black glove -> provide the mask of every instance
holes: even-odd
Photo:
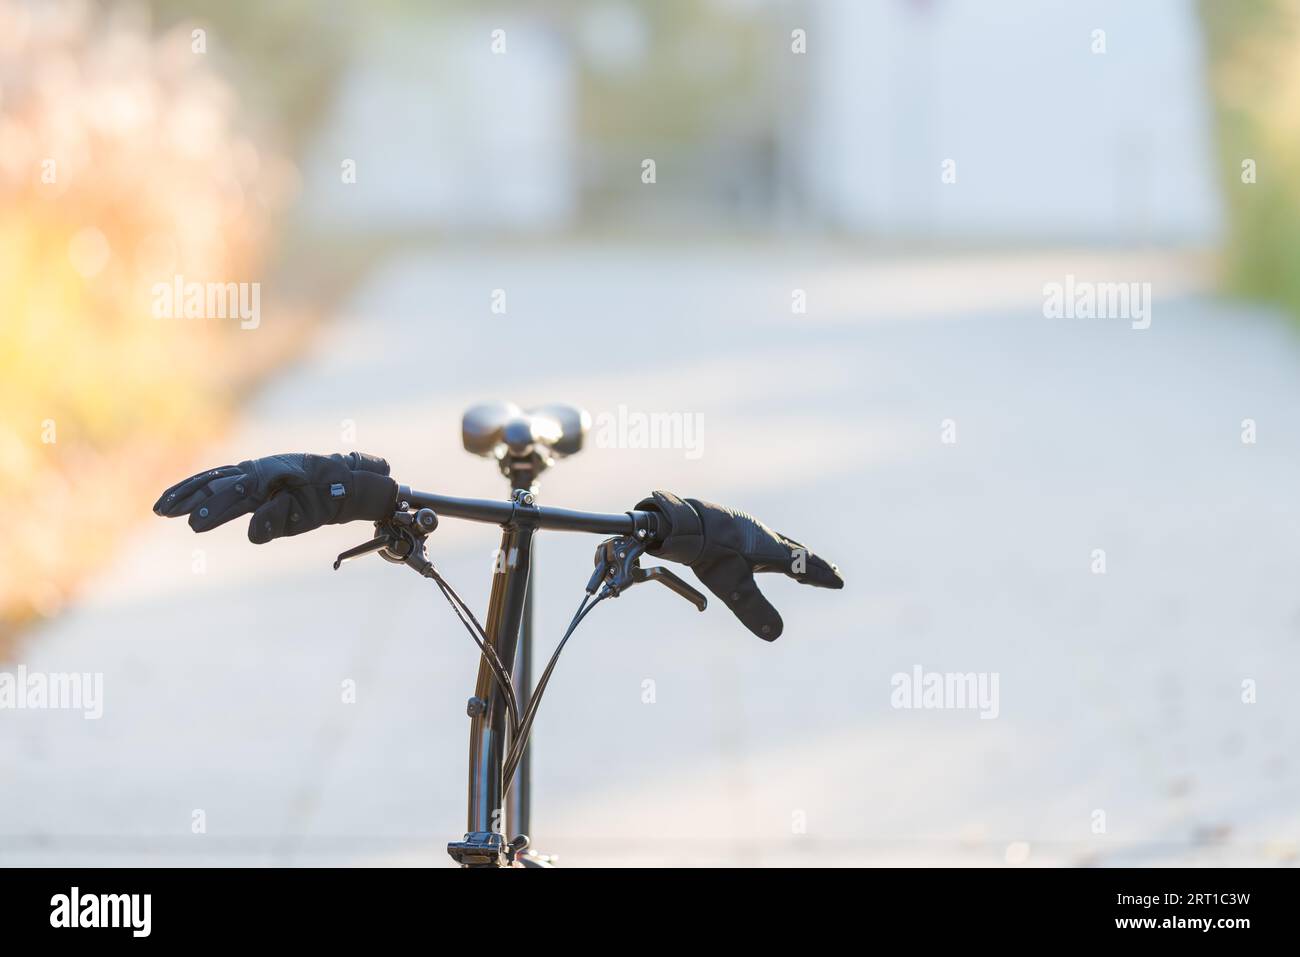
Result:
[[[659,558],[687,564],[711,592],[727,605],[746,627],[762,639],[773,641],[783,632],[781,616],[760,592],[753,577],[755,572],[781,572],[804,584],[837,589],[844,587],[837,568],[818,557],[798,543],[774,531],[745,513],[694,499],[683,500],[670,493],[657,491],[637,505],[636,509],[654,511],[666,518],[670,528],[661,535],[661,543],[648,551]]]
[[[296,535],[325,525],[366,519],[374,521],[391,517],[396,508],[397,484],[388,476],[389,466],[384,459],[360,453],[324,455],[292,453],[245,461],[194,475],[166,490],[153,507],[156,514],[173,518],[188,513],[190,528],[202,533],[252,511],[248,539],[258,545],[279,537]]]

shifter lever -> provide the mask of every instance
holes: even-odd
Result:
[[[617,596],[621,591],[635,583],[634,572],[639,570],[638,561],[645,548],[645,544],[622,537],[615,537],[604,541],[597,548],[594,562],[596,566],[586,588],[588,594],[594,594],[603,580],[613,596]]]
[[[632,585],[649,580],[658,581],[696,606],[697,610],[704,611],[707,605],[706,597],[684,581],[670,570],[661,566],[641,569],[639,561],[646,548],[645,543],[622,537],[605,540],[598,546],[595,557],[595,569],[586,588],[587,594],[594,594],[604,581],[607,593],[616,597]]]
[[[346,550],[338,555],[332,567],[337,571],[344,562],[378,550],[382,557],[392,562],[410,564],[418,570],[425,564],[423,543],[429,534],[437,528],[438,517],[431,509],[423,508],[412,514],[405,511],[397,511],[391,519],[374,522],[375,537],[370,541]]]

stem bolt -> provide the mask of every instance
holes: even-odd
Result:
[[[486,702],[482,699],[476,696],[471,696],[468,700],[466,708],[468,716],[472,717],[476,717],[480,716],[486,712],[487,708]]]

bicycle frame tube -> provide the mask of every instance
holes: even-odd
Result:
[[[486,663],[481,661],[474,696],[482,705],[476,707],[472,701],[469,754],[469,787],[467,829],[470,834],[504,833],[503,813],[504,783],[502,775],[505,751],[507,746],[508,715],[504,697]],[[491,591],[485,632],[505,668],[512,670],[528,585],[533,526],[513,523],[504,529],[501,542],[503,560],[498,564]]]
[[[505,781],[504,785],[507,790],[505,820],[510,836],[531,834],[531,741],[525,748],[515,773],[513,782]],[[526,711],[531,697],[532,685],[533,591],[530,567],[529,584],[525,591],[524,603],[515,659],[512,672],[514,690],[520,713]],[[512,496],[521,491],[536,495],[537,489],[535,484],[538,468],[530,459],[509,469],[508,478]]]
[[[522,620],[513,672],[513,684],[520,712],[526,711],[532,696],[533,618],[534,591],[531,575],[526,591]],[[515,774],[513,783],[505,782],[507,789],[506,821],[512,835],[531,835],[531,766],[532,744],[531,739],[524,750]]]

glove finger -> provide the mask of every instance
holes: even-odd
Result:
[[[816,555],[810,549],[783,535],[779,536],[790,549],[791,554],[790,563],[785,572],[790,577],[801,583],[823,588],[842,589],[844,583],[837,567]]]
[[[796,579],[802,583],[824,588],[839,589],[844,588],[844,580],[837,567],[814,554],[809,553],[807,557],[807,569],[804,575]]]
[[[734,554],[719,560],[695,565],[693,569],[705,586],[724,603],[751,632],[766,641],[774,641],[782,633],[783,623],[779,614],[759,590],[747,562],[740,556]]]
[[[242,473],[218,479],[202,490],[202,495],[192,508],[189,520],[190,527],[196,532],[208,531],[252,510],[257,502],[248,495],[247,481]]]
[[[355,452],[351,454],[354,458],[353,470],[371,472],[386,476],[390,475],[390,466],[383,458],[365,453]]]
[[[186,503],[193,498],[196,492],[215,479],[237,474],[241,471],[238,466],[226,466],[193,475],[166,489],[155,503],[152,510],[160,516],[175,517],[190,512],[193,502],[186,508]]]
[[[235,487],[237,495],[243,495],[248,484],[246,475],[240,471],[213,479],[198,488],[184,498],[177,501],[173,506],[176,514],[190,514],[193,518],[193,513],[202,507],[208,507],[211,514],[211,499],[218,494]]]
[[[297,506],[290,492],[281,492],[273,496],[254,511],[248,527],[248,537],[251,543],[264,544],[274,539],[290,534],[287,530],[291,514]]]

